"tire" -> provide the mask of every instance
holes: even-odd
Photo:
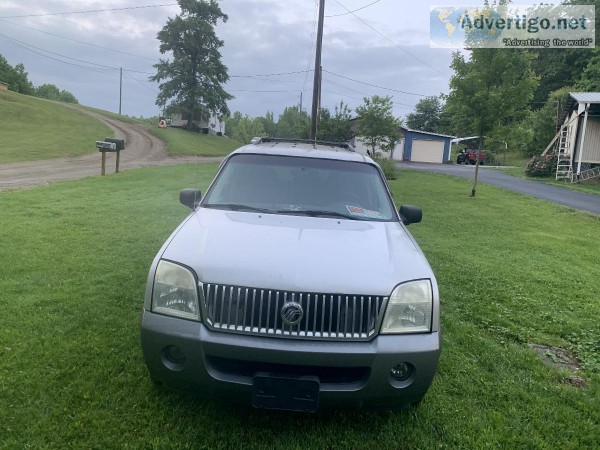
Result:
[[[485,165],[485,161],[480,161],[480,165]]]
[[[469,162],[471,165],[475,165],[476,163],[476,161],[472,159],[470,159]]]

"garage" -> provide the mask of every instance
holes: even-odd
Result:
[[[411,160],[415,162],[421,162],[436,163],[443,162],[444,142],[442,141],[415,139],[413,141],[412,152],[412,156]]]
[[[403,160],[407,161],[431,163],[438,163],[449,162],[450,158],[450,142],[454,137],[440,134],[405,128],[403,126],[402,131],[405,137],[404,141]]]

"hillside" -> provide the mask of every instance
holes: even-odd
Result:
[[[85,106],[81,106],[85,109],[99,113],[107,117],[142,126],[165,143],[167,147],[168,156],[193,156],[212,157],[225,156],[244,144],[227,137],[208,135],[190,131],[180,128],[170,128],[164,129],[158,128],[156,121],[149,119],[140,119],[126,115],[120,116],[112,112]]]
[[[5,163],[40,160],[66,156],[74,156],[92,153],[96,152],[95,141],[114,134],[109,128],[94,118],[78,112],[62,104],[49,101],[8,91],[0,91],[0,163]]]

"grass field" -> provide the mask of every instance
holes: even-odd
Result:
[[[167,144],[167,151],[170,156],[179,156],[198,155],[207,157],[214,156],[225,156],[242,145],[238,142],[232,139],[226,137],[207,135],[178,128],[172,128],[162,129],[154,127],[149,130]]]
[[[0,163],[40,160],[58,157],[82,155],[97,152],[95,145],[95,140],[101,140],[108,136],[114,136],[113,131],[94,118],[81,114],[61,104],[19,94],[9,91],[0,91],[0,135],[2,139],[0,146]]]
[[[207,400],[151,384],[140,350],[139,322],[147,270],[162,242],[189,211],[177,202],[179,189],[199,185],[204,191],[217,165],[187,165],[163,168],[149,168],[26,190],[0,193],[0,239],[2,243],[0,279],[0,448],[299,448],[419,448],[598,448],[600,424],[600,305],[597,292],[600,269],[597,241],[600,231],[600,218],[484,185],[479,187],[477,199],[468,199],[469,181],[441,175],[404,171],[391,184],[397,203],[417,204],[424,209],[424,222],[409,226],[437,274],[442,300],[443,353],[437,377],[420,407],[398,412],[326,411],[308,415],[266,412]],[[581,359],[583,368],[577,373],[589,383],[583,390],[562,382],[571,373],[545,366],[528,346],[533,343],[563,346]]]

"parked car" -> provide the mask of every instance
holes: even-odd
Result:
[[[319,406],[399,408],[420,402],[434,378],[440,354],[440,306],[437,282],[427,260],[405,226],[421,221],[421,210],[411,205],[396,210],[381,168],[370,158],[354,152],[350,146],[259,138],[226,157],[204,198],[198,189],[183,189],[179,200],[193,210],[162,246],[150,268],[141,323],[141,339],[145,361],[153,380],[220,398],[242,401],[260,408],[314,412]]]
[[[476,164],[477,159],[477,155],[478,149],[461,149],[457,157],[457,164],[468,163],[472,165]],[[484,165],[487,158],[487,154],[482,151],[479,156],[480,164]]]

